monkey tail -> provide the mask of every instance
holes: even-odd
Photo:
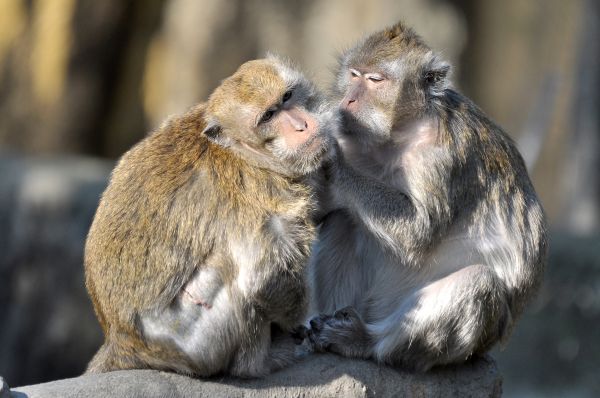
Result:
[[[108,339],[107,339],[89,363],[85,373],[101,373],[118,370],[146,368],[145,364],[140,360],[133,350],[114,343]]]

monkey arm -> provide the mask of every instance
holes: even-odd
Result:
[[[312,215],[312,219],[315,224],[320,224],[328,214],[340,208],[339,205],[333,201],[331,181],[325,166],[314,172],[311,176],[309,183],[313,190],[316,201],[316,208]]]
[[[336,200],[342,202],[365,226],[381,243],[395,254],[412,263],[425,251],[448,225],[448,217],[441,217],[437,212],[439,207],[434,199],[429,202],[420,202],[400,190],[357,172],[351,167],[343,162],[339,162],[335,170],[334,181]]]

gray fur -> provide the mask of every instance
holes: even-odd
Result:
[[[326,194],[329,214],[323,219],[311,261],[313,312],[323,314],[313,318],[309,336],[316,348],[354,357],[367,358],[412,369],[425,370],[437,365],[460,362],[477,353],[482,353],[509,335],[515,320],[539,284],[545,262],[547,245],[545,217],[522,160],[511,139],[474,104],[452,89],[447,75],[448,67],[409,29],[399,24],[369,37],[342,57],[335,96],[342,99],[350,85],[347,69],[351,67],[385,74],[390,84],[381,86],[374,98],[364,97],[367,104],[353,113],[343,111],[344,129],[338,137],[339,153],[328,169],[330,188]],[[347,306],[355,308],[342,317],[335,311]],[[377,126],[372,125],[378,118],[384,121]]]

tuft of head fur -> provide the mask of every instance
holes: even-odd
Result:
[[[408,52],[428,53],[431,50],[413,30],[405,26],[401,21],[394,25],[374,33],[367,37],[341,56],[341,65],[358,64],[368,67],[376,67],[383,62],[393,62],[397,60]]]

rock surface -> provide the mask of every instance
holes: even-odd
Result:
[[[226,378],[216,378],[205,380],[195,379],[180,375],[152,370],[142,370],[120,371],[101,374],[86,375],[79,377],[12,389],[11,398],[52,398],[87,397],[91,398],[112,396],[119,397],[168,397],[172,398],[187,397],[217,398],[224,397],[304,397],[499,397],[502,392],[502,379],[491,356],[484,357],[462,365],[441,368],[425,374],[412,374],[377,365],[371,362],[345,359],[329,354],[312,356],[300,363],[263,379],[245,380]]]
[[[10,398],[11,394],[10,393],[9,387],[6,383],[4,379],[0,376],[0,398]]]

